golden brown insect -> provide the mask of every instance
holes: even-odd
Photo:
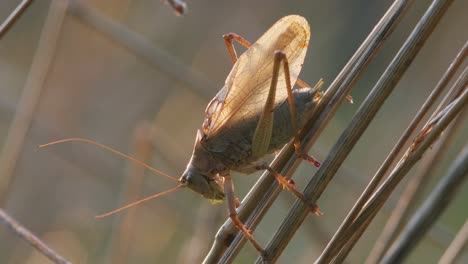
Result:
[[[318,162],[301,151],[299,139],[297,138],[298,130],[309,118],[319,97],[315,88],[311,88],[298,78],[306,53],[310,36],[309,24],[302,16],[290,15],[279,20],[259,39],[252,46],[248,41],[233,33],[223,36],[234,66],[225,82],[224,86],[206,107],[206,116],[201,129],[197,134],[192,156],[181,178],[177,179],[165,175],[180,184],[176,187],[99,216],[104,217],[145,201],[176,190],[187,187],[200,194],[215,204],[227,201],[230,218],[252,243],[259,252],[263,253],[263,249],[237,217],[235,196],[230,172],[251,173],[258,170],[268,170],[274,174],[278,182],[299,198],[305,200],[294,184],[286,180],[260,159],[267,154],[279,149],[293,139],[297,155],[319,166]],[[141,164],[132,158],[100,144],[84,139],[66,139],[45,145],[49,145],[67,141],[85,141],[105,148]],[[233,44],[233,39],[249,49],[237,58]],[[314,205],[311,209],[314,213],[321,214]],[[303,88],[293,89],[295,82]],[[150,168],[160,174],[157,170]]]

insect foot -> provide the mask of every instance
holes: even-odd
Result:
[[[313,157],[305,153],[302,153],[301,156],[302,159],[309,162],[310,163],[316,167],[320,167],[321,165],[322,164]]]

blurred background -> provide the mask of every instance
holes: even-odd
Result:
[[[68,137],[85,137],[133,155],[168,174],[179,177],[191,155],[195,135],[203,120],[206,105],[222,86],[232,66],[222,38],[223,33],[235,32],[253,42],[276,21],[287,14],[300,14],[310,22],[312,35],[301,78],[312,85],[321,77],[327,86],[333,80],[393,1],[352,0],[348,1],[279,1],[265,0],[214,1],[210,0],[188,1],[189,11],[184,17],[176,16],[171,8],[161,0],[70,1],[72,9],[65,11],[66,1],[35,1],[0,42],[0,142],[5,145],[8,132],[15,116],[23,113],[22,103],[38,101],[23,145],[12,148],[19,152],[18,161],[10,163],[11,179],[2,174],[2,207],[59,253],[75,263],[196,263],[202,260],[211,246],[214,235],[228,216],[225,204],[214,206],[198,195],[186,190],[168,195],[102,220],[93,217],[139,198],[174,187],[173,182],[144,170],[115,155],[83,143],[69,143],[36,151],[37,145]],[[458,0],[453,4],[397,87],[319,201],[324,217],[308,217],[278,262],[310,263],[317,257],[424,100],[467,39],[467,19],[468,1]],[[355,104],[344,104],[321,136],[311,152],[319,161],[323,159],[415,24],[429,5],[431,1],[416,1],[352,92]],[[468,188],[465,184],[454,201],[423,242],[413,252],[407,263],[435,263],[468,216],[466,207]],[[0,226],[0,263],[49,263],[47,259],[4,228]],[[290,193],[284,191],[253,235],[262,245],[266,244],[294,201]],[[350,264],[364,261],[399,195],[397,191],[348,258]],[[236,194],[242,199],[261,174],[245,175],[234,174]],[[435,175],[440,177],[466,141],[466,134],[460,133]],[[301,189],[317,169],[304,163],[293,178]],[[237,263],[251,263],[258,255],[248,243],[239,255]],[[0,20],[4,21],[20,1],[0,1]],[[467,263],[468,255],[461,257]]]

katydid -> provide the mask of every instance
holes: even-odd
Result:
[[[298,131],[310,117],[320,96],[317,91],[322,83],[321,80],[313,89],[298,78],[306,53],[310,36],[309,26],[305,18],[297,15],[290,15],[279,20],[253,44],[238,35],[231,33],[223,36],[234,66],[227,78],[223,87],[211,101],[205,111],[205,119],[201,128],[197,133],[193,153],[185,171],[179,179],[164,174],[120,152],[87,139],[71,138],[49,143],[41,146],[47,146],[68,141],[82,141],[100,146],[140,164],[177,182],[178,186],[164,192],[151,196],[97,217],[104,217],[156,197],[187,187],[208,199],[215,205],[227,200],[229,216],[238,228],[261,254],[263,249],[239,219],[236,212],[236,201],[230,172],[234,171],[249,174],[259,170],[270,170],[282,186],[304,201],[304,196],[297,189],[294,184],[284,178],[266,163],[261,160],[264,156],[281,148],[289,142],[293,141],[296,152],[300,157],[312,163],[316,166],[320,165],[316,160],[301,150]],[[238,58],[234,48],[233,39],[248,49]],[[311,206],[311,211],[320,214],[316,206]],[[293,84],[297,84],[302,87],[293,89]]]

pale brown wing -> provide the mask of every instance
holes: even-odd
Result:
[[[230,127],[238,122],[260,115],[263,110],[270,86],[272,77],[274,56],[276,50],[282,50],[286,55],[290,65],[291,83],[294,84],[300,72],[305,56],[310,36],[310,28],[305,18],[297,15],[292,15],[282,18],[277,22],[258,40],[246,52],[241,55],[228,76],[224,86],[208,106],[206,110],[207,117],[204,125],[205,133],[208,137]],[[287,91],[283,73],[281,69],[276,92],[275,104],[282,103],[287,97]]]

